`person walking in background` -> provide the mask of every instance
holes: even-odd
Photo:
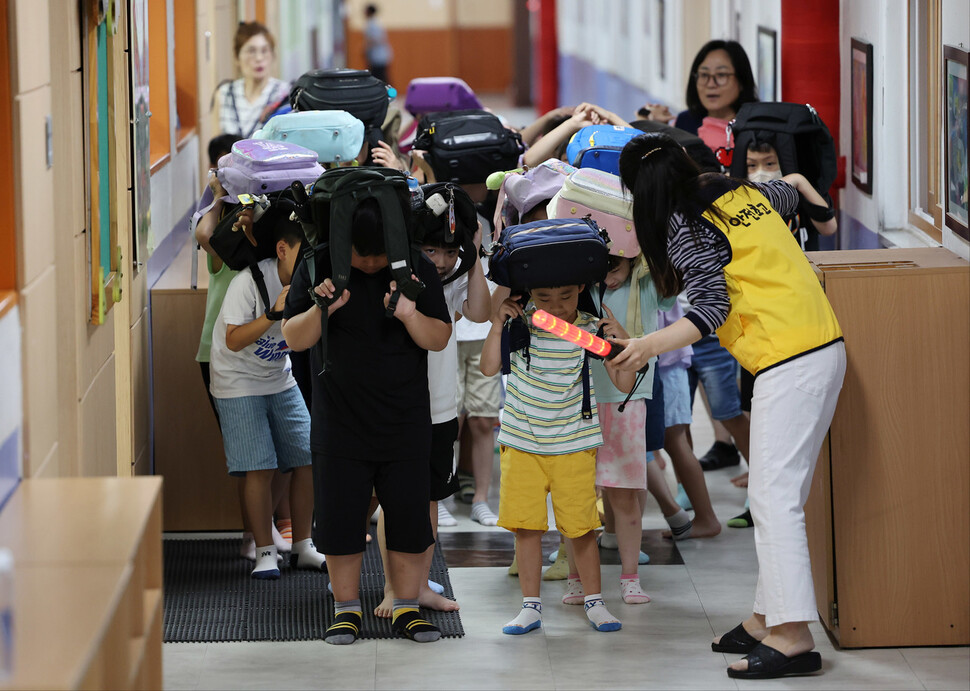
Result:
[[[376,5],[370,4],[365,8],[366,24],[364,32],[365,44],[365,54],[368,68],[372,75],[385,82],[389,83],[388,69],[393,57],[393,51],[387,39],[386,31],[377,19],[378,9]]]

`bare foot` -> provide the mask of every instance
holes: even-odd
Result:
[[[420,590],[418,600],[420,606],[429,609],[448,612],[453,611],[459,611],[459,603],[433,592],[426,584]]]
[[[379,618],[391,619],[393,615],[393,592],[385,588],[385,595],[383,601],[374,609],[374,615]]]
[[[689,536],[682,539],[701,539],[715,537],[721,532],[722,528],[721,524],[715,518],[707,522],[700,520],[695,516]],[[663,539],[672,539],[672,532],[668,530],[662,532]]]
[[[748,487],[748,472],[745,472],[731,479],[731,482],[734,486],[744,488]]]

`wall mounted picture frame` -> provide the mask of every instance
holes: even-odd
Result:
[[[873,186],[873,127],[873,45],[858,38],[852,38],[850,52],[851,75],[852,173],[852,182],[866,194],[872,194]]]
[[[970,77],[970,52],[957,47],[945,45],[943,49],[944,135],[944,186],[943,205],[945,225],[965,239],[970,240],[970,230],[968,226],[968,180],[970,176],[968,158],[969,145],[968,134],[968,84]]]
[[[757,26],[757,85],[761,101],[777,101],[779,96],[777,88],[777,32],[764,26]]]

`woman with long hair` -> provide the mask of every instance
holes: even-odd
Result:
[[[814,272],[782,218],[794,212],[801,196],[815,205],[826,204],[802,175],[790,175],[777,182],[752,183],[711,173],[702,174],[683,149],[665,134],[644,134],[633,139],[622,151],[619,166],[624,185],[632,192],[635,230],[660,296],[671,296],[685,290],[693,308],[676,323],[640,338],[617,340],[625,348],[614,361],[621,369],[637,370],[655,355],[688,345],[713,332],[743,367],[756,376],[751,414],[749,494],[760,573],[751,616],[712,643],[714,651],[747,654],[727,669],[734,678],[768,678],[819,671],[822,663],[808,626],[817,616],[803,508],[808,495],[816,461],[835,408],[845,372],[845,353],[841,329]]]

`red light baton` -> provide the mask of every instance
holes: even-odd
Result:
[[[605,340],[579,328],[540,309],[533,314],[532,319],[534,325],[552,334],[587,350],[594,355],[606,359],[610,359],[622,352],[622,346]]]

